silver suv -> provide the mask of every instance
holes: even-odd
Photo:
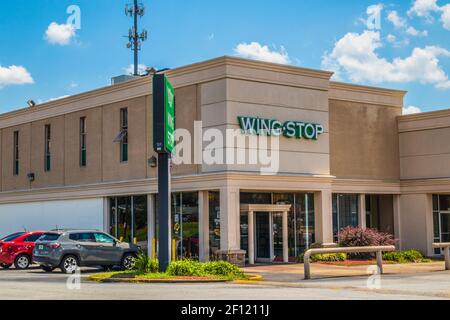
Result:
[[[137,246],[127,243],[122,242],[103,232],[90,230],[57,230],[44,233],[36,242],[33,254],[33,261],[41,266],[44,271],[51,272],[58,267],[65,273],[70,274],[75,272],[79,266],[101,266],[105,269],[110,269],[114,266],[119,266],[124,269],[128,270],[133,268],[138,250]]]

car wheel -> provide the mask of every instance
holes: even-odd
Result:
[[[121,265],[122,269],[127,270],[131,270],[134,268],[135,264],[136,257],[134,254],[128,253],[123,256],[123,257]]]
[[[23,254],[22,254],[18,256],[17,256],[14,262],[15,268],[23,270],[28,268],[29,267],[31,262],[29,257],[27,255]]]
[[[63,273],[67,274],[71,274],[75,273],[78,267],[78,262],[76,257],[72,255],[67,255],[69,256],[64,257],[61,262],[60,267]]]
[[[4,269],[8,269],[13,265],[9,264],[1,264],[1,267]]]
[[[42,270],[43,270],[48,273],[52,273],[50,272],[54,271],[55,268],[53,267],[45,266],[41,266]]]

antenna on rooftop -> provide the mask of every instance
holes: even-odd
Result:
[[[134,0],[133,4],[125,5],[125,15],[133,18],[134,22],[133,27],[129,29],[129,33],[127,37],[128,37],[129,41],[126,46],[128,48],[132,50],[134,54],[134,71],[133,76],[139,76],[138,69],[138,53],[141,49],[142,42],[147,40],[148,33],[144,28],[140,33],[138,27],[138,17],[142,18],[145,14],[145,6],[141,3],[138,4],[138,0]]]

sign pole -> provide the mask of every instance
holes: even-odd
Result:
[[[171,261],[172,246],[171,235],[171,211],[170,162],[171,156],[175,149],[174,132],[175,134],[175,92],[173,87],[167,78],[164,74],[155,74],[153,78],[153,139],[154,151],[158,153],[158,184],[159,206],[158,249],[159,271],[165,272]]]
[[[158,153],[158,182],[159,206],[159,229],[158,236],[159,248],[158,253],[159,265],[159,269],[161,272],[165,272],[171,260],[171,233],[170,235],[171,225],[170,208],[171,204],[170,193],[171,195],[170,186],[170,155],[167,153]]]

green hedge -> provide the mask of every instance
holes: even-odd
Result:
[[[406,251],[401,251],[387,252],[383,254],[383,260],[387,261],[391,261],[399,263],[412,263],[429,262],[430,260],[423,257],[423,256],[420,251],[416,250],[404,250]]]
[[[236,266],[230,263],[223,261],[214,261],[202,263],[197,261],[189,260],[172,261],[167,269],[167,274],[174,276],[210,276],[233,277],[238,277],[236,278],[244,277],[243,271]]]
[[[316,254],[311,256],[310,261],[313,262],[334,262],[343,261],[347,260],[347,254],[345,253],[333,253],[329,254]],[[303,263],[304,261],[304,254],[302,254],[297,258],[298,262]]]

